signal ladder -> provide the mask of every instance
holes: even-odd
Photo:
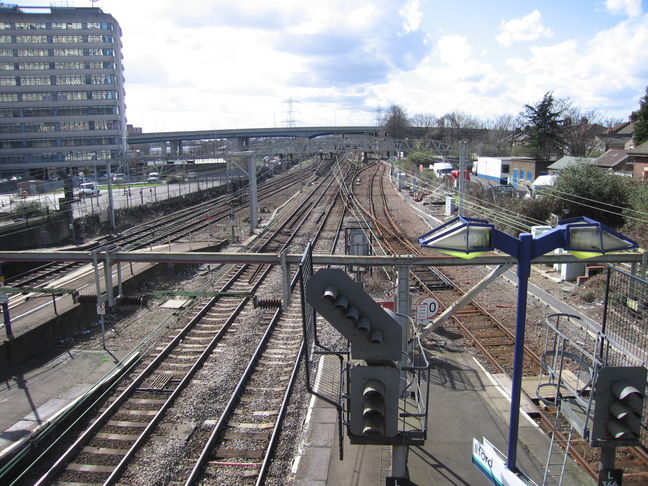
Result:
[[[558,440],[556,432],[558,425],[558,419],[560,412],[557,410],[554,425],[554,431],[552,435],[543,478],[542,486],[561,486],[564,475],[565,468],[573,434],[573,427],[570,426],[568,435],[566,440]]]

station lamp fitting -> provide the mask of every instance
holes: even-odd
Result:
[[[466,259],[471,259],[493,249],[491,242],[491,237],[494,226],[486,220],[459,216],[431,230],[418,238],[420,245],[424,247],[431,247],[445,254]]]

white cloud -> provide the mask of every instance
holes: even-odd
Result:
[[[403,24],[404,33],[407,33],[415,31],[419,29],[423,20],[423,14],[420,10],[420,0],[409,0],[405,6],[399,11],[399,13],[403,19],[404,25]]]
[[[641,15],[642,11],[641,0],[606,0],[605,3],[606,8],[613,14],[624,14],[628,16],[633,17]]]
[[[554,33],[548,28],[542,25],[541,16],[540,11],[536,10],[530,14],[521,18],[503,21],[500,26],[500,33],[495,37],[498,43],[507,47],[512,45],[515,42],[528,41],[537,39],[542,37],[549,38],[553,37]]]
[[[547,91],[555,89],[557,96],[570,98],[585,107],[596,107],[602,110],[614,110],[619,100],[642,92],[647,82],[648,51],[645,47],[648,43],[648,14],[638,18],[626,20],[609,29],[598,32],[592,39],[585,43],[569,40],[552,46],[531,48],[532,57],[525,59],[509,59],[506,63],[525,81],[520,89],[528,95],[537,98]]]
[[[438,42],[437,49],[439,57],[442,63],[447,64],[456,64],[466,62],[470,57],[472,49],[466,37],[461,35],[449,35],[441,38]]]

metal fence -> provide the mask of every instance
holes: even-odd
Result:
[[[604,314],[602,324],[602,333],[611,340],[621,345],[622,350],[611,348],[605,360],[608,366],[648,366],[648,281],[640,277],[629,273],[615,266],[608,265]]]

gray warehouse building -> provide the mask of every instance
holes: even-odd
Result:
[[[20,174],[46,178],[48,169],[105,165],[110,160],[116,165],[126,152],[126,125],[120,27],[115,19],[98,8],[50,7],[21,7],[0,3],[0,175]]]

